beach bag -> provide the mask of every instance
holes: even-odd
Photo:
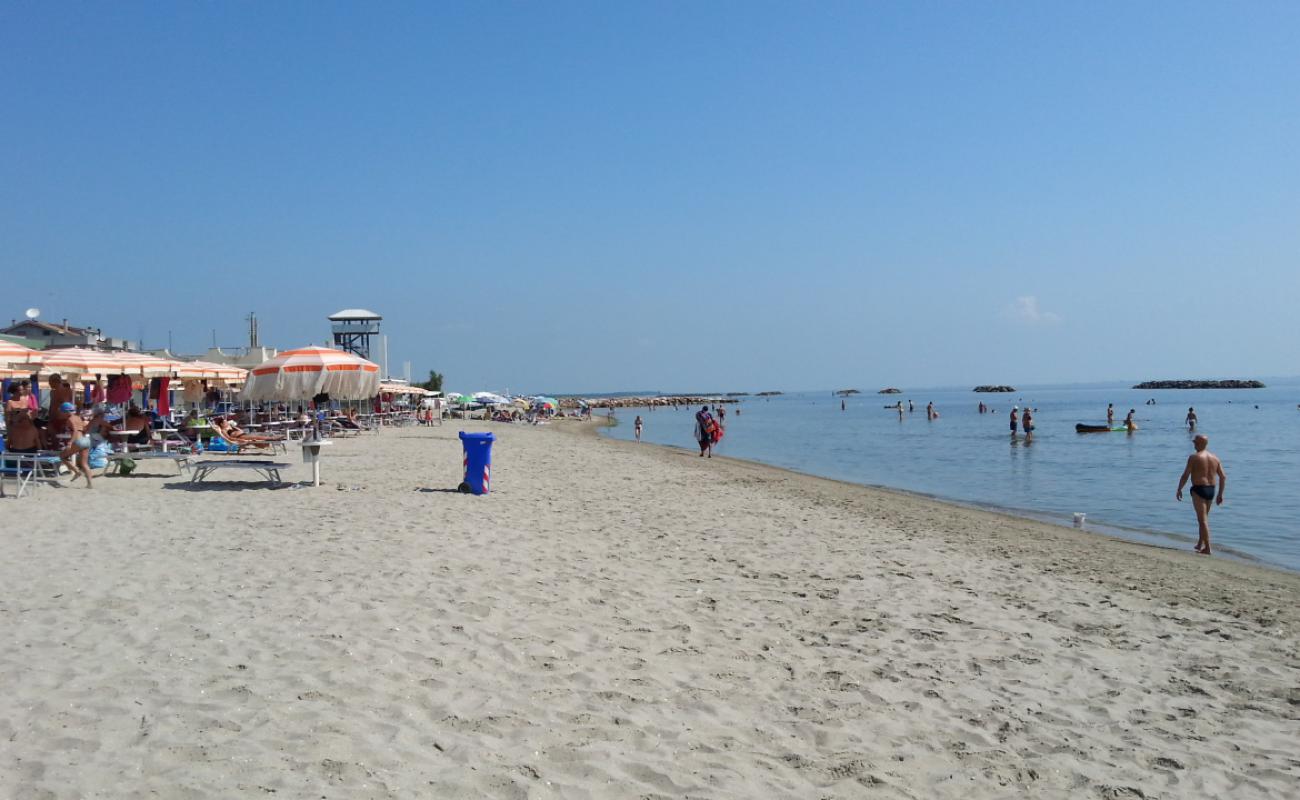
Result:
[[[108,462],[108,456],[111,452],[111,446],[107,443],[101,443],[90,450],[88,457],[88,464],[91,469],[101,469],[107,466]]]
[[[118,462],[119,468],[119,474],[123,476],[129,475],[134,471],[137,466],[137,462],[129,458],[124,458]]]

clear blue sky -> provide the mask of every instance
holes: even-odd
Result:
[[[384,314],[394,374],[405,360],[447,373],[450,389],[739,390],[1091,381],[1117,378],[1296,375],[1300,276],[1300,3],[432,3],[219,3],[41,4],[0,2],[0,318],[19,317],[27,306],[160,347],[171,334],[180,352],[243,341],[242,315],[256,310],[266,342],[284,348],[326,338],[326,314],[349,305]]]

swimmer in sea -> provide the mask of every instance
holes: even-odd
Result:
[[[1134,418],[1135,410],[1131,408],[1126,416],[1124,424],[1128,432],[1131,433],[1137,430],[1137,427]]]
[[[1189,407],[1188,413],[1185,420],[1186,425],[1190,431],[1195,431],[1198,419],[1193,407]]]
[[[1198,523],[1199,533],[1196,552],[1206,555],[1211,555],[1210,536],[1208,516],[1213,505],[1223,505],[1226,477],[1220,459],[1208,450],[1208,437],[1199,433],[1194,439],[1195,452],[1188,459],[1179,481],[1176,497],[1181,502],[1184,488],[1190,477],[1192,500]]]
[[[1018,425],[1018,406],[1014,406],[1010,413],[1010,430],[1012,438],[1016,436]]]
[[[1107,414],[1107,427],[1113,427],[1114,423],[1114,412],[1113,403],[1108,403]]]

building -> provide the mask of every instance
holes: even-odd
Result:
[[[71,326],[65,318],[61,325],[54,324],[35,319],[28,319],[21,322],[11,319],[11,325],[0,330],[0,334],[34,340],[43,343],[45,348],[56,347],[81,347],[112,350],[136,350],[136,342],[103,336],[101,331],[95,328]]]

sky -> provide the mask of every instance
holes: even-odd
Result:
[[[20,318],[26,308],[183,353],[246,343],[244,316],[256,311],[264,343],[281,349],[328,340],[328,314],[357,305],[383,314],[391,373],[441,371],[456,391],[741,391],[1296,375],[1300,258],[1300,3],[713,2],[581,3],[0,3],[0,319]]]

